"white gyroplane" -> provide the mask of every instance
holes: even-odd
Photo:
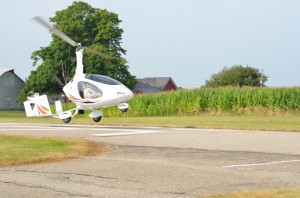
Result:
[[[28,96],[28,100],[24,102],[24,105],[27,117],[41,117],[50,116],[61,119],[66,123],[69,123],[74,116],[78,114],[82,114],[85,110],[89,110],[92,112],[88,115],[96,122],[98,122],[102,119],[103,112],[97,109],[112,106],[117,106],[122,112],[126,112],[129,106],[127,102],[133,97],[132,91],[118,81],[107,76],[95,74],[84,74],[83,57],[83,51],[84,49],[108,59],[111,57],[87,47],[81,46],[81,44],[74,41],[62,32],[40,17],[36,17],[33,19],[47,28],[51,32],[59,37],[71,45],[77,48],[76,52],[77,62],[76,70],[73,79],[64,86],[63,90],[65,94],[72,102],[76,104],[76,108],[65,111],[64,112],[60,101],[55,101],[56,114],[52,114],[48,100],[46,95],[33,94]]]

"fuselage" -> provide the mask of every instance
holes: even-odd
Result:
[[[77,108],[84,109],[92,109],[105,107],[112,106],[116,106],[122,103],[129,101],[133,96],[133,92],[124,85],[118,81],[109,77],[101,75],[93,74],[85,74],[81,75],[76,75],[68,84],[64,86],[63,90],[68,98],[77,105]]]

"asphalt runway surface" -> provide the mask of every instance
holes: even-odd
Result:
[[[47,125],[4,123],[0,123],[0,133],[9,134],[72,138],[78,138],[107,143],[107,150],[106,155],[73,160],[57,163],[9,167],[0,169],[0,189],[1,197],[196,197],[213,194],[244,190],[263,189],[300,188],[300,133],[223,130],[163,128],[155,127],[119,127],[96,125],[92,126],[65,124]]]

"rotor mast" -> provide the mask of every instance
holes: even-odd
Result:
[[[84,68],[83,63],[83,50],[85,50],[81,47],[78,47],[76,51],[77,64],[76,67],[75,75],[81,75],[85,74],[82,72],[84,71],[83,66]],[[79,44],[80,46],[80,43]]]

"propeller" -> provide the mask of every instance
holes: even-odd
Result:
[[[38,23],[43,26],[51,32],[71,45],[78,48],[82,48],[90,52],[98,55],[104,58],[108,59],[112,59],[112,57],[101,52],[94,50],[94,49],[83,46],[81,46],[81,44],[76,42],[69,37],[61,31],[53,26],[45,20],[40,16],[37,16],[32,19],[34,20]]]

